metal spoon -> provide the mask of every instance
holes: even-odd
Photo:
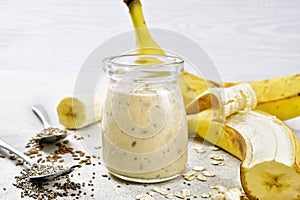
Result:
[[[42,105],[38,104],[32,106],[32,110],[41,121],[43,123],[44,127],[44,129],[39,133],[37,138],[35,138],[39,140],[39,143],[53,143],[57,142],[62,139],[64,139],[68,135],[67,131],[57,128],[53,128],[50,123],[50,121],[47,113],[45,109]]]
[[[62,169],[56,172],[51,173],[43,175],[29,176],[29,179],[32,181],[51,181],[61,176],[67,175],[76,169],[77,168],[82,166],[79,165],[74,165],[66,169]],[[19,151],[2,140],[0,138],[0,147],[6,149],[22,158],[31,168],[37,166],[43,166],[40,164],[36,163],[29,157],[25,155]]]

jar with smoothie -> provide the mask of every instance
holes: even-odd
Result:
[[[103,157],[105,165],[111,174],[125,180],[146,183],[151,183],[169,180],[178,176],[185,169],[188,155],[187,147],[188,141],[188,136],[185,111],[182,97],[178,82],[178,76],[182,73],[184,66],[183,60],[177,57],[156,55],[123,55],[104,59],[104,69],[109,79],[109,83],[104,105],[102,123],[102,133]]]

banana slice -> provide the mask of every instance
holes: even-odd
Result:
[[[78,129],[86,126],[101,120],[102,115],[102,111],[103,101],[100,97],[88,96],[78,98],[72,97],[67,97],[62,99],[59,103],[57,107],[57,112],[60,124],[64,126],[69,129]]]
[[[246,153],[241,166],[241,179],[244,190],[251,199],[280,199],[291,200],[300,199],[300,178],[299,157],[298,139],[297,139],[292,131],[282,122],[277,118],[264,113],[252,111],[248,113],[240,113],[235,115],[225,123],[226,125],[238,132],[244,139],[246,146]]]

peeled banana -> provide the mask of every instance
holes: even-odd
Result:
[[[56,110],[57,110],[58,118],[60,123],[64,126],[69,129],[77,129],[82,128],[86,126],[101,120],[102,115],[102,111],[103,101],[100,97],[87,96],[83,97],[67,97],[62,99],[59,103]]]
[[[240,173],[242,185],[247,195],[251,199],[267,199],[285,199],[289,200],[296,199],[300,199],[300,144],[294,133],[281,121],[277,118],[266,113],[254,111],[250,111],[251,107],[245,110],[243,105],[248,105],[245,103],[241,105],[242,99],[230,103],[232,104],[236,103],[236,106],[223,104],[230,111],[225,113],[226,119],[224,123],[214,119],[213,109],[207,109],[199,113],[188,116],[188,128],[191,133],[196,133],[208,141],[222,148],[243,161],[242,162]],[[225,102],[226,96],[239,96],[240,90],[231,89],[223,92],[233,93],[230,95],[221,95],[219,100]],[[255,97],[251,97],[252,93],[248,93],[251,100],[255,104]],[[236,112],[238,107],[244,111]]]
[[[276,116],[281,120],[285,120],[300,116],[300,74],[291,75],[264,80],[259,81],[247,82],[254,90],[256,94],[257,98],[257,104],[256,110],[263,111]],[[189,73],[185,72],[181,78],[181,89],[186,105],[193,101],[206,90],[208,89],[207,82],[211,85],[213,84],[213,81],[204,79]],[[224,83],[218,84],[223,86],[228,87],[240,84],[241,83]]]
[[[243,83],[245,84],[241,84],[226,88],[212,88],[202,93],[187,105],[186,106],[186,110],[187,114],[193,114],[197,113],[201,110],[205,110],[211,108],[219,109],[219,113],[225,116],[228,116],[236,112],[243,110],[247,111],[255,108],[257,104],[257,99],[254,91],[249,84]]]

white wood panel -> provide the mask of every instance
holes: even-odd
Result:
[[[230,0],[226,1],[216,0],[211,1],[203,0],[189,0],[185,1],[173,0],[143,0],[146,18],[150,27],[170,29],[186,35],[193,39],[205,49],[213,60],[224,79],[239,79],[261,78],[284,74],[300,72],[299,66],[300,62],[300,2],[296,0],[256,0],[252,1],[240,0]],[[50,1],[26,0],[13,0],[9,1],[1,0],[0,5],[0,69],[37,69],[42,70],[53,69],[78,70],[90,52],[103,42],[116,34],[132,29],[126,7],[121,0],[114,1],[94,0],[85,1],[73,0]],[[252,77],[234,75],[242,72]]]

